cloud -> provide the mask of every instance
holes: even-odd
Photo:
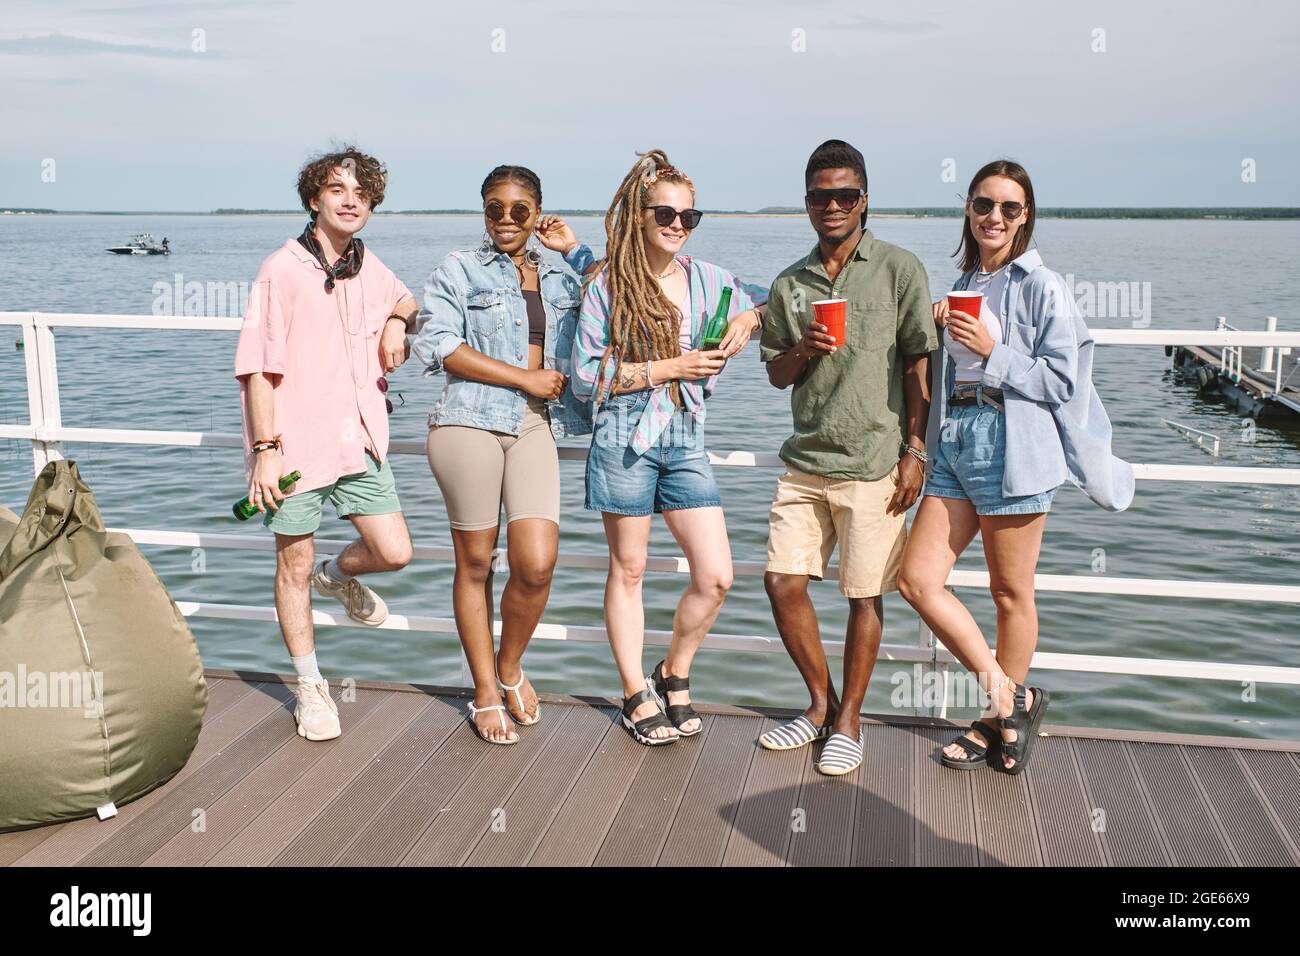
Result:
[[[188,58],[195,55],[187,48],[162,47],[138,43],[121,42],[59,33],[44,33],[17,37],[0,37],[0,54],[47,56],[75,56],[101,54],[139,56],[159,58]],[[215,54],[203,54],[211,58]]]

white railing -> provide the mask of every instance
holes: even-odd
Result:
[[[0,438],[30,440],[36,474],[51,460],[62,458],[64,442],[192,447],[242,448],[242,436],[206,432],[64,427],[61,422],[53,327],[114,329],[238,331],[241,318],[25,313],[0,313],[0,325],[20,326],[25,355],[30,425],[0,424]],[[1209,581],[1038,574],[1034,583],[1040,591],[1300,604],[1300,587]],[[1300,685],[1300,667],[1037,652],[1031,666],[1042,669],[1152,676],[1165,676]],[[1300,332],[1246,332],[1230,329],[1222,319],[1217,330],[1100,329],[1092,331],[1097,344],[1150,345],[1206,345],[1239,348],[1243,346],[1300,347]],[[1135,464],[1137,480],[1300,485],[1300,469]],[[956,661],[921,622],[915,644],[882,644],[881,659],[918,664],[924,687],[935,687],[937,701],[916,711],[939,716],[946,714],[948,667]],[[273,551],[275,542],[262,535],[125,528],[117,530],[143,545]],[[275,622],[274,607],[180,601],[176,602],[185,616]],[[703,647],[758,652],[783,651],[780,639],[770,636],[709,634]],[[391,614],[381,629],[456,633],[455,619]],[[605,642],[604,628],[542,623],[534,634],[540,639]],[[721,467],[774,467],[783,465],[775,453],[709,452],[711,464]],[[558,566],[600,571],[607,568],[607,555],[560,553]],[[647,565],[648,572],[689,574],[685,557],[652,556]],[[988,588],[987,572],[953,570],[947,586]],[[415,546],[416,561],[453,561],[451,547]],[[397,440],[389,445],[393,454],[425,455],[424,443]],[[347,617],[314,609],[314,623],[324,626],[351,626]],[[736,576],[762,576],[764,562],[737,561],[734,568]],[[671,631],[646,630],[646,643],[665,646],[671,639]],[[337,554],[346,541],[317,539],[316,546],[322,554]],[[561,460],[585,460],[586,448],[560,448]],[[843,642],[824,642],[829,655],[843,655]],[[494,554],[494,567],[506,567],[504,551]],[[826,579],[837,579],[837,565],[828,569]]]

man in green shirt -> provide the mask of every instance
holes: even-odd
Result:
[[[802,716],[763,735],[760,742],[768,749],[790,749],[828,737],[816,767],[825,774],[848,773],[862,762],[862,741],[859,715],[882,636],[882,593],[893,590],[906,536],[906,513],[923,487],[928,392],[928,354],[938,346],[925,269],[914,254],[874,238],[866,228],[867,178],[861,153],[847,143],[832,139],[815,149],[806,168],[806,209],[819,241],[810,253],[783,271],[772,285],[763,320],[760,348],[772,384],[781,389],[791,386],[794,433],[779,450],[787,469],[778,481],[770,516],[765,585],[780,635],[808,687],[812,703]],[[817,617],[808,593],[808,578],[820,579],[838,540],[840,549],[839,584],[850,605],[844,657],[843,694],[837,697],[821,642]],[[847,299],[844,345],[837,347],[826,326],[814,321],[813,302],[833,298]]]

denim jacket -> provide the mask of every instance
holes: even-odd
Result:
[[[443,371],[445,359],[463,343],[496,360],[524,368],[528,353],[528,320],[525,302],[511,258],[485,241],[478,249],[451,251],[426,282],[419,331],[412,343],[412,352],[424,367],[425,378]],[[518,435],[522,427],[527,397],[521,389],[467,379],[448,372],[442,394],[429,416],[429,425],[463,425]],[[581,287],[574,273],[544,256],[537,272],[546,321],[543,368],[556,370],[571,378],[571,354],[581,300]],[[569,383],[558,399],[547,401],[552,433],[557,438],[587,434],[592,430],[590,406],[576,398]],[[567,255],[566,262],[576,271],[591,253],[581,244]]]
[[[1111,423],[1091,380],[1094,342],[1061,276],[1045,267],[1037,250],[1028,250],[1012,262],[1001,305],[1005,319],[1003,335],[984,364],[983,386],[1003,389],[1006,424],[1006,457],[1002,493],[1006,497],[1033,495],[1056,487],[1068,478],[1094,502],[1109,511],[1122,511],[1130,505],[1134,494],[1133,466],[1111,454]],[[932,395],[927,433],[936,444],[955,382],[955,370],[941,339],[940,347],[931,359]],[[958,278],[953,290],[966,290],[975,270]]]

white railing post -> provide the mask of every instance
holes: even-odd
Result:
[[[1262,351],[1260,371],[1265,372],[1271,372],[1274,370],[1273,366],[1276,350],[1274,346],[1265,346]],[[1277,328],[1277,316],[1266,316],[1266,332],[1275,332]]]
[[[61,426],[58,381],[53,329],[41,322],[39,313],[32,313],[30,320],[22,324],[30,419],[35,432],[32,442],[34,471],[37,476],[50,461],[64,458],[62,443],[49,439],[48,435]]]
[[[1221,348],[1220,359],[1220,373],[1224,372],[1226,368],[1229,351],[1230,346],[1225,346]],[[1226,325],[1226,316],[1217,316],[1216,331],[1221,332],[1225,331]]]

